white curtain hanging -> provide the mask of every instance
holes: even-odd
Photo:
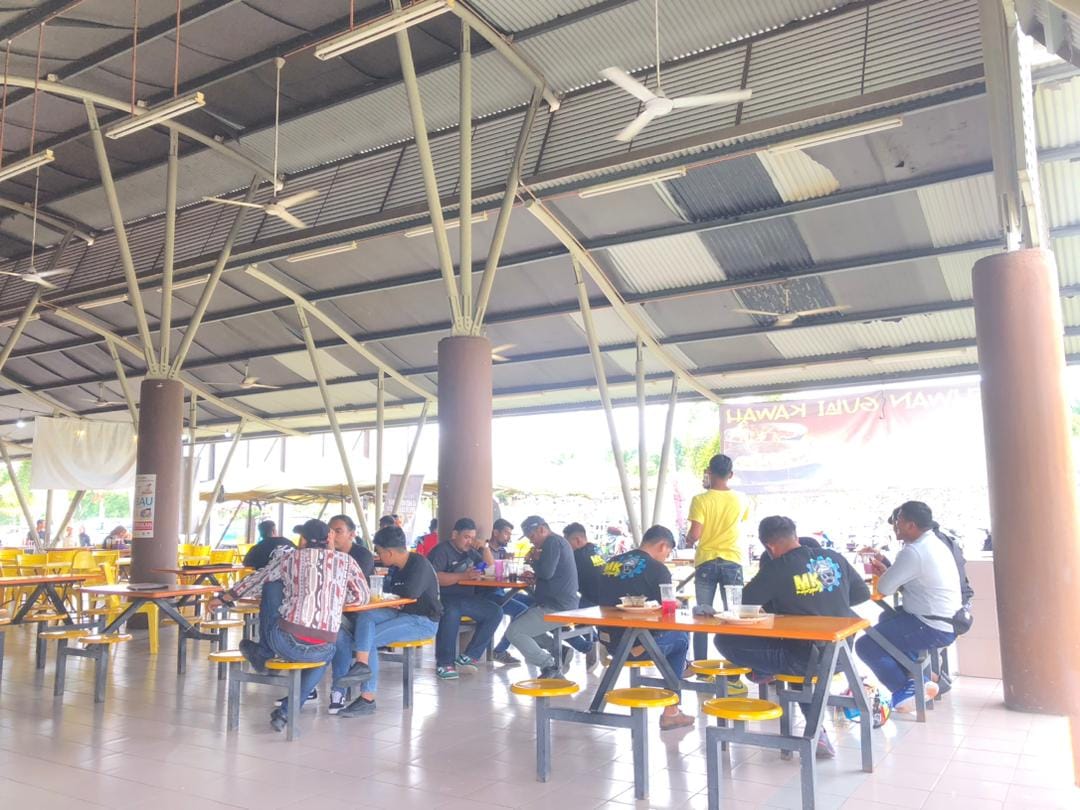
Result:
[[[35,417],[35,428],[31,464],[31,489],[104,490],[129,488],[133,486],[136,466],[136,443],[132,425],[128,423],[42,417]]]

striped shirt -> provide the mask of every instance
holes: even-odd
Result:
[[[324,548],[312,547],[297,549],[283,547],[273,555],[268,565],[243,579],[225,593],[231,599],[242,598],[260,590],[267,582],[282,581],[283,587],[280,626],[293,635],[332,643],[336,639],[344,606],[348,604],[368,604],[370,596],[366,578],[353,558],[348,554]]]

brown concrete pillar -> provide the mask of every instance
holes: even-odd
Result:
[[[158,573],[154,569],[176,567],[181,497],[183,490],[181,435],[183,426],[184,386],[177,380],[145,379],[140,386],[139,422],[133,528],[131,581],[136,582],[175,582],[175,576]]]
[[[1025,250],[989,256],[976,262],[973,272],[975,310],[982,394],[1005,704],[1012,709],[1076,715],[1080,665],[1080,548],[1075,478],[1064,372],[1063,330],[1058,277],[1052,253],[1044,250]]]
[[[438,497],[439,538],[446,538],[457,519],[470,516],[477,524],[479,536],[489,537],[492,520],[492,459],[491,444],[492,396],[491,345],[484,337],[456,336],[441,340],[438,349],[438,426],[439,430]]]

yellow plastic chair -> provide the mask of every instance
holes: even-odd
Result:
[[[84,611],[86,615],[102,617],[106,626],[124,611],[125,607],[121,599],[115,595],[105,597],[96,597],[97,603]],[[146,614],[147,618],[150,652],[153,656],[158,653],[159,645],[159,610],[156,604],[146,602],[137,612]],[[107,563],[101,565],[105,583],[111,585],[118,583],[117,568]]]
[[[16,557],[19,570],[21,576],[33,576],[42,574],[48,561],[48,557],[47,553],[22,553]]]

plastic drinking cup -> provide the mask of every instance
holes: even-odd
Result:
[[[724,589],[727,602],[727,609],[734,614],[738,614],[742,603],[742,598],[743,586],[739,585],[725,585]]]
[[[498,559],[494,561],[494,575],[496,580],[503,581],[505,576],[506,561],[502,559]]]
[[[673,584],[660,584],[660,591],[662,612],[665,614],[674,614],[678,605],[675,595],[675,589]]]
[[[375,599],[381,598],[383,590],[384,576],[380,575],[373,575],[370,579],[369,585],[372,596]]]

